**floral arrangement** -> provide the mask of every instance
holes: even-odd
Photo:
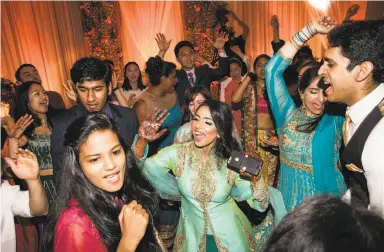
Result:
[[[196,52],[197,52],[208,61],[212,61],[213,53],[213,45],[212,47],[213,40],[211,32],[211,28],[215,21],[215,12],[219,3],[220,2],[206,1],[185,1],[186,17],[186,29],[188,40],[194,44],[194,48]]]
[[[215,51],[213,45],[212,29],[216,28],[216,25],[220,24],[221,25],[225,24],[228,20],[226,16],[229,12],[224,8],[228,3],[216,1],[186,1],[184,6],[186,11],[186,33],[189,41],[193,43],[195,51],[209,62],[213,62],[216,57],[214,53]],[[217,82],[212,82],[210,88],[213,99],[220,99],[219,88],[220,84]]]
[[[121,71],[123,66],[122,57],[122,50],[120,38],[120,33],[117,26],[116,13],[118,10],[116,2],[104,1],[84,1],[79,3],[79,8],[81,9],[82,17],[82,26],[84,35],[88,43],[89,55],[103,59],[107,59],[114,62],[115,70]]]
[[[12,104],[14,95],[15,95],[15,89],[16,85],[10,80],[5,78],[1,78],[1,102],[3,103]]]

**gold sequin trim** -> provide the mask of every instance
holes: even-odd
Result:
[[[208,212],[208,206],[211,201],[214,194],[216,190],[216,182],[214,178],[214,172],[220,169],[226,162],[226,160],[217,157],[213,149],[211,152],[210,157],[207,161],[203,163],[201,158],[203,155],[203,149],[195,146],[194,142],[190,142],[184,145],[186,154],[189,158],[189,167],[193,169],[195,172],[194,180],[192,186],[192,192],[195,197],[199,203],[201,207],[204,220],[204,228],[200,243],[198,247],[199,252],[206,252],[206,238],[208,231],[209,226],[212,231],[216,244],[218,248],[219,252],[227,252],[228,250],[222,245],[220,241],[216,236],[213,229]]]
[[[301,164],[292,162],[281,156],[280,155],[280,159],[281,163],[282,163],[290,167],[292,167],[298,170],[301,170],[312,173],[313,171],[313,167],[309,165]]]
[[[179,234],[177,234],[175,241],[174,247],[173,251],[176,252],[182,252],[184,249],[184,242],[185,238],[184,227],[186,220],[186,214],[182,219],[179,225],[181,225]]]
[[[166,252],[168,251],[164,243],[163,242],[162,238],[160,237],[159,232],[155,229],[157,228],[153,227],[153,230],[155,238],[159,246],[162,251],[162,252]]]
[[[256,244],[255,240],[253,236],[244,226],[244,225],[240,219],[239,216],[236,215],[236,217],[241,226],[243,230],[249,245],[250,251],[255,251],[256,249]]]
[[[231,170],[227,169],[227,183],[232,186],[234,183],[234,172]]]
[[[178,148],[177,153],[178,160],[177,161],[177,166],[175,174],[176,177],[180,177],[182,174],[183,169],[184,165],[184,153],[185,149],[184,146],[180,146],[180,148]]]

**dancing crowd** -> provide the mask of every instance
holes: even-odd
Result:
[[[63,85],[73,107],[65,110],[60,95],[44,90],[38,70],[31,64],[22,64],[15,73],[17,82],[15,96],[10,98],[10,114],[2,117],[2,148],[3,154],[1,192],[1,246],[3,251],[220,251],[384,251],[384,20],[348,21],[358,8],[353,5],[342,25],[327,16],[310,21],[287,42],[280,39],[278,16],[273,16],[270,23],[274,33],[272,44],[274,55],[261,54],[253,60],[244,49],[249,29],[232,11],[234,18],[244,29],[239,37],[230,36],[220,24],[212,29],[216,61],[211,63],[198,54],[190,41],[179,41],[173,50],[181,69],[164,59],[172,41],[160,32],[155,39],[159,49],[158,55],[149,58],[143,72],[135,61],[129,62],[124,66],[124,81],[119,81],[113,62],[92,57],[79,58],[70,69],[71,81]],[[258,174],[250,173],[245,166],[236,171],[226,167],[235,151],[262,161]],[[321,60],[315,58],[306,43],[318,34],[326,34],[329,45]],[[211,84],[215,81],[219,82],[217,98],[213,98]]]

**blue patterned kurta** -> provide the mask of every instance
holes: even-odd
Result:
[[[279,138],[280,158],[281,165],[280,170],[280,190],[283,196],[284,202],[288,211],[292,210],[310,196],[321,194],[329,194],[340,196],[346,191],[346,188],[343,177],[338,167],[339,154],[339,150],[342,138],[342,127],[344,120],[342,116],[332,116],[325,113],[315,131],[311,133],[305,133],[297,131],[296,126],[312,120],[311,116],[307,116],[302,108],[297,108],[289,93],[283,78],[283,74],[285,70],[290,64],[290,60],[285,59],[277,53],[269,60],[265,70],[266,74],[266,86],[271,107],[276,123]]]

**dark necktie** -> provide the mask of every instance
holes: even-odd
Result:
[[[194,78],[193,73],[189,72],[191,73],[187,73],[188,79],[191,86],[192,87],[196,86],[195,85],[195,81]]]

